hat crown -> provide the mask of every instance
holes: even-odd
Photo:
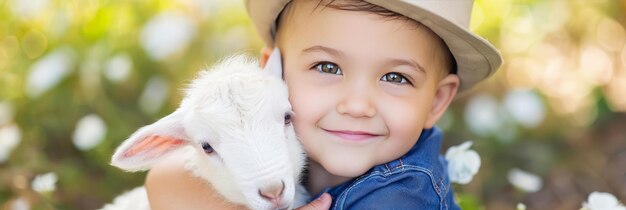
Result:
[[[399,0],[402,2],[412,5],[420,7],[427,11],[434,13],[454,24],[465,29],[468,29],[474,0]],[[377,5],[386,5],[388,0],[364,0]]]

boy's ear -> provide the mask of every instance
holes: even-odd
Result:
[[[111,160],[111,165],[115,166],[128,171],[141,171],[150,169],[154,164],[172,152],[190,143],[189,139],[182,125],[182,119],[183,115],[182,111],[178,110],[173,113],[150,125],[145,126],[141,128],[134,133],[117,148]]]
[[[457,74],[449,74],[444,77],[439,83],[437,87],[436,92],[433,99],[433,103],[429,114],[425,124],[425,128],[432,128],[434,125],[441,117],[447,109],[452,101],[455,97],[459,86],[460,86],[460,80]]]

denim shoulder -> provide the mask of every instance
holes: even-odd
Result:
[[[434,177],[432,173],[428,170],[421,167],[409,165],[404,165],[403,169],[399,167],[390,170],[386,172],[382,171],[374,171],[355,180],[338,195],[334,199],[332,209],[428,209],[455,210],[460,209],[454,201],[454,195],[447,177]]]

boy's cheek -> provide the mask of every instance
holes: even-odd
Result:
[[[311,112],[315,112],[316,104],[318,108],[321,104],[327,104],[332,96],[332,87],[321,85],[316,84],[310,80],[293,80],[288,82],[289,93],[290,97],[289,98],[295,111],[306,111],[305,115]],[[303,74],[302,77],[306,77]]]
[[[423,120],[418,122],[413,122],[415,123],[408,122],[405,124],[398,125],[396,129],[397,140],[400,141],[413,141],[417,140],[420,136],[421,132],[424,128],[425,124]],[[411,145],[406,145],[409,146]]]
[[[310,115],[315,111],[315,107],[324,100],[318,93],[307,91],[293,91],[290,97],[290,101],[296,115],[301,115],[303,116]]]
[[[379,109],[379,113],[384,119],[385,123],[389,129],[390,134],[392,138],[403,140],[403,139],[414,140],[418,138],[421,131],[424,127],[431,107],[423,103],[431,103],[426,100],[421,101],[416,99],[411,101],[403,101],[381,100],[379,102],[378,107],[387,107],[385,108]]]

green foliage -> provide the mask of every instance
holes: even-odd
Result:
[[[482,210],[485,209],[481,207],[480,202],[476,197],[469,194],[460,194],[456,199],[457,203],[461,209],[466,210]]]

